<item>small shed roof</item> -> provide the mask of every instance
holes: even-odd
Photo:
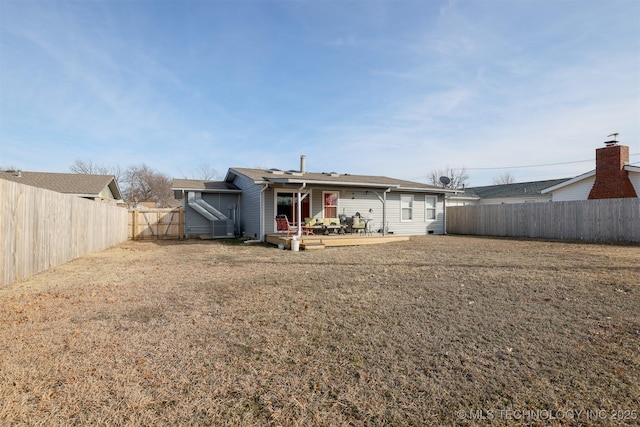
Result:
[[[223,181],[195,180],[191,179],[173,179],[172,190],[176,191],[183,190],[188,190],[204,192],[211,192],[215,193],[219,192],[236,193],[241,193],[241,191],[238,187],[231,183]]]

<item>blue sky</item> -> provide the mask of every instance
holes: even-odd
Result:
[[[229,166],[297,169],[300,155],[306,155],[308,171],[382,175],[423,182],[433,169],[467,167],[470,185],[488,185],[503,172],[511,173],[518,182],[573,176],[593,169],[595,152],[612,132],[620,132],[620,142],[630,146],[632,163],[640,162],[640,1],[588,1],[188,1],[0,1],[0,166],[32,171],[68,172],[75,158],[120,168],[143,163],[174,178],[197,178],[197,169],[205,164],[223,176]]]

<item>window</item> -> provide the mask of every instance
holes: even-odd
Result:
[[[436,218],[436,206],[437,200],[436,196],[425,196],[425,220],[435,220]]]
[[[413,218],[413,195],[401,195],[401,221],[411,221]]]
[[[335,192],[323,192],[323,212],[324,218],[338,218],[338,205],[339,193]]]
[[[286,215],[290,222],[297,222],[297,193],[283,192],[278,191],[276,194],[276,215]],[[302,201],[301,209],[302,213],[302,218],[308,217],[310,212],[310,201],[311,197],[307,196]]]

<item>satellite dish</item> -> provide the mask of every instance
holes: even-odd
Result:
[[[439,179],[440,182],[445,186],[449,184],[450,184],[451,180],[446,176],[441,176]]]

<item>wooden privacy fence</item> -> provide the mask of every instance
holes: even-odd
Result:
[[[116,206],[38,188],[6,180],[0,178],[0,286],[19,280],[89,253],[101,251],[127,240],[127,210]]]
[[[456,234],[574,240],[601,242],[640,242],[640,199],[630,198],[628,199],[609,199],[561,202],[529,203],[448,207],[446,214],[446,226],[448,234]]]
[[[173,209],[135,209],[129,210],[129,239],[138,240],[182,239],[184,236],[184,210],[181,208]]]

